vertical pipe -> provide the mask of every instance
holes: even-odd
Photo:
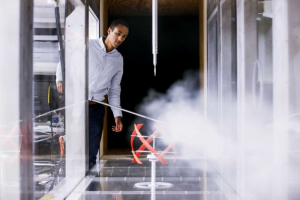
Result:
[[[154,76],[156,76],[156,68],[157,62],[158,44],[158,26],[157,28],[158,22],[158,14],[157,9],[158,5],[157,4],[157,0],[152,0],[152,50],[153,56],[154,72]]]
[[[156,198],[156,160],[154,159],[152,160],[151,161],[151,200],[155,200]]]
[[[151,163],[151,200],[155,200],[156,196],[156,162],[157,160],[154,154],[152,154],[152,159],[150,159]],[[153,136],[153,147],[155,150],[155,136]]]

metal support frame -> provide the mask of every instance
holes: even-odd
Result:
[[[20,195],[21,199],[33,199],[34,197],[33,165],[33,120],[32,122],[33,114],[33,48],[33,0],[29,0],[27,1],[20,1],[20,20],[20,46],[19,51],[20,55],[19,70],[20,81],[19,87],[20,93],[19,100],[20,118],[22,121],[20,124],[20,129],[22,134],[20,138],[22,142],[20,151]]]

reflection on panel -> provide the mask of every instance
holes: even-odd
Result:
[[[218,91],[219,97],[219,113],[218,113],[220,122],[219,123],[220,131],[224,138],[230,141],[236,141],[237,137],[237,128],[236,124],[237,118],[237,101],[236,97],[237,91],[237,84],[236,47],[236,11],[235,13],[236,5],[236,0],[222,0],[220,3],[220,65],[218,81],[219,86]],[[236,143],[231,143],[232,148],[228,148],[225,144],[222,148],[222,152],[221,171],[222,175],[231,186],[236,190],[237,186],[237,175],[236,173],[237,159],[235,155],[236,147]]]
[[[65,161],[63,152],[65,145],[64,140],[64,119],[65,115],[63,110],[55,112],[50,111],[64,107],[64,94],[58,92],[56,88],[55,76],[57,65],[60,59],[60,49],[58,32],[58,28],[63,33],[60,37],[64,37],[65,9],[65,1],[59,1],[59,6],[57,9],[54,1],[40,0],[34,0],[34,35],[33,52],[34,84],[34,129],[34,175],[35,199],[39,199],[54,188],[65,176]],[[59,16],[55,14],[55,9],[59,10]],[[59,27],[57,23],[58,18],[60,21]]]
[[[91,8],[89,11],[89,39],[98,39],[99,37],[99,20],[92,10]]]
[[[272,4],[270,0],[269,2],[258,2],[257,25],[257,49],[258,55],[253,74],[253,94],[256,97],[253,103],[256,110],[262,114],[263,119],[267,122],[272,121],[272,117],[273,91],[273,58],[272,21],[272,17],[270,12]]]
[[[296,0],[291,0],[288,7],[289,11],[289,50],[290,53],[289,58],[289,93],[289,129],[288,133],[290,137],[288,142],[289,148],[289,161],[288,178],[290,179],[289,190],[290,196],[289,194],[290,199],[295,199],[300,198],[300,148],[300,84],[300,26],[300,2]]]
[[[208,103],[208,107],[207,111],[208,115],[211,121],[218,122],[218,72],[219,68],[218,67],[218,44],[219,40],[218,33],[218,12],[217,7],[214,13],[213,13],[208,22],[208,55],[209,53],[208,60],[208,70],[207,68],[208,74]]]

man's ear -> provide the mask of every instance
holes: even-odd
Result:
[[[112,31],[112,29],[110,28],[108,28],[107,32],[109,35]]]

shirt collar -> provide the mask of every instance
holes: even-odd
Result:
[[[106,48],[103,40],[107,39],[106,38],[106,36],[102,36],[99,40],[100,47],[104,52],[108,54],[112,54],[116,52],[118,50],[114,49],[112,51],[108,52],[107,53]]]
[[[102,41],[106,39],[106,38],[104,35],[102,38],[101,36],[99,40],[100,48],[105,50],[106,52],[106,48],[104,42]]]

